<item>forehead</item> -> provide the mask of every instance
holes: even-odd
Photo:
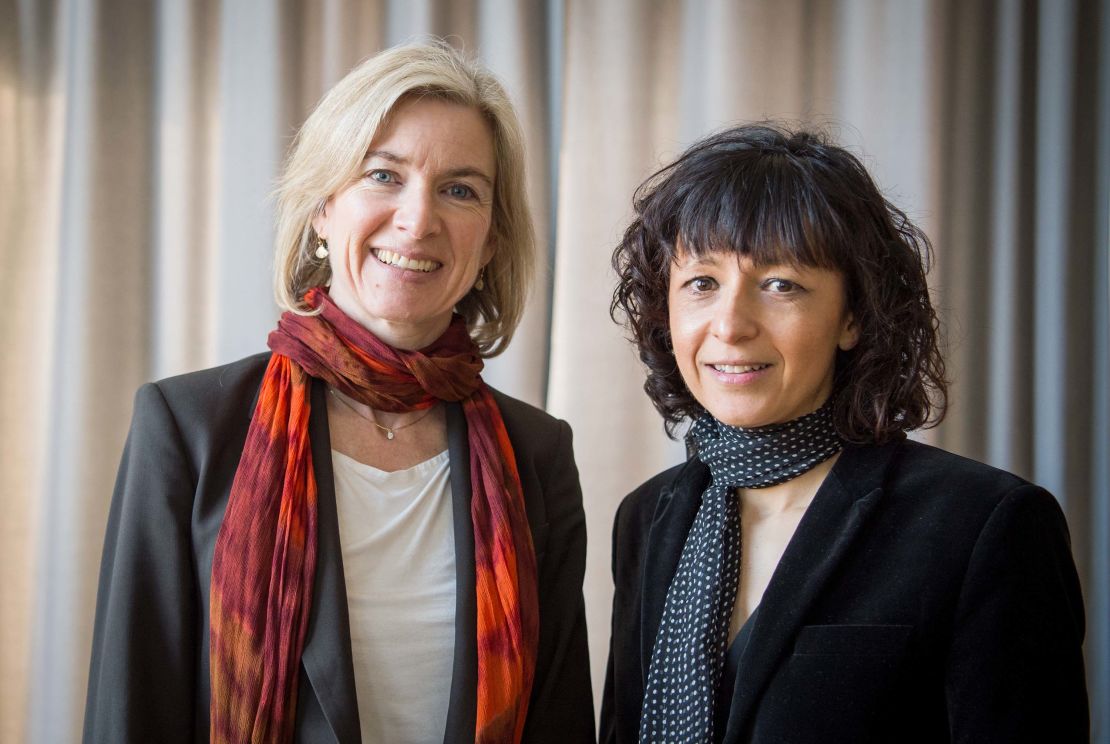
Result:
[[[818,262],[808,261],[803,252],[773,245],[745,246],[723,245],[719,242],[712,245],[699,247],[686,242],[681,236],[675,239],[671,262],[677,266],[690,266],[734,264],[745,270],[774,266],[788,266],[795,269],[802,270],[809,268],[820,269],[833,269]]]
[[[434,97],[405,98],[395,106],[372,142],[367,153],[367,159],[382,158],[399,162],[455,168],[471,168],[481,170],[492,178],[496,167],[495,151],[492,127],[483,114],[474,107]]]

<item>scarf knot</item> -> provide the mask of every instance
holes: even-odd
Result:
[[[342,312],[326,292],[314,287],[305,296],[306,303],[320,314],[307,316],[285,312],[267,341],[274,352],[293,358],[311,376],[321,379],[350,397],[376,409],[396,413],[426,408],[438,401],[463,401],[484,385],[480,375],[484,366],[462,317],[454,314],[446,331],[429,347],[412,351],[393,348]]]
[[[727,425],[708,415],[699,418],[687,433],[687,446],[710,470],[714,483],[733,488],[764,488],[788,481],[806,472],[841,450],[844,444],[833,425],[831,399],[817,410],[787,422],[760,427],[746,428]]]

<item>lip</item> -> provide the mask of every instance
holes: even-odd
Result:
[[[443,266],[442,262],[426,254],[417,252],[409,252],[392,248],[374,247],[369,250],[372,258],[380,265],[402,273],[423,275],[432,274]],[[392,263],[382,259],[382,254],[387,254]],[[405,265],[398,265],[397,261],[401,262]]]
[[[774,364],[750,360],[731,360],[727,361],[708,362],[702,366],[716,379],[725,384],[740,385],[753,383],[766,376],[772,368]]]

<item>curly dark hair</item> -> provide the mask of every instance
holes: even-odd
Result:
[[[939,424],[947,406],[947,382],[940,347],[940,330],[925,278],[933,253],[928,239],[903,212],[885,199],[859,159],[818,132],[790,130],[775,124],[737,126],[703,139],[639,186],[634,197],[635,217],[611,259],[619,278],[610,309],[613,319],[626,325],[648,371],[644,389],[665,420],[666,431],[672,438],[683,419],[700,417],[705,411],[685,386],[674,356],[668,322],[668,286],[677,244],[696,255],[719,250],[737,253],[762,266],[780,264],[838,270],[845,280],[847,305],[860,329],[859,343],[849,351],[837,351],[832,398],[835,426],[845,441],[879,443],[904,436],[907,430]]]

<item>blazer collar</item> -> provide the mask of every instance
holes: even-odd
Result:
[[[326,385],[322,380],[312,379],[309,433],[318,495],[317,520],[317,561],[312,604],[302,657],[302,664],[325,716],[338,742],[360,742],[361,733],[355,687],[345,580],[343,572],[327,415]]]
[[[830,576],[856,539],[882,497],[882,484],[885,472],[900,444],[847,447],[818,491],[798,526],[770,580],[753,623],[749,640],[741,661],[724,738],[724,742],[739,742],[748,728],[751,715],[774,671],[790,650],[809,609]]]
[[[474,554],[474,536],[471,515],[471,489],[467,427],[461,403],[447,403],[445,411],[450,465],[456,568],[456,594],[455,643],[450,695],[444,740],[445,744],[473,743],[476,723],[477,693],[477,635],[476,584]]]

